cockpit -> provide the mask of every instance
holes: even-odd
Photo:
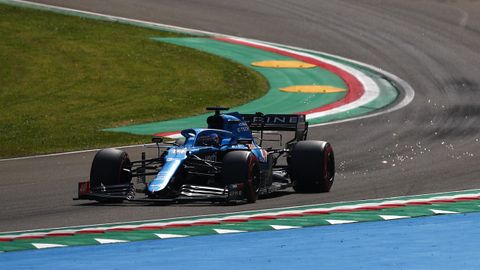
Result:
[[[197,138],[195,142],[195,146],[208,146],[219,147],[221,144],[221,137],[216,133],[204,134],[200,133],[197,137]]]

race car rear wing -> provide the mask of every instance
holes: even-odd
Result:
[[[254,114],[239,114],[252,131],[295,131],[295,136],[294,140],[298,141],[305,140],[307,135],[308,129],[308,123],[304,114],[267,114],[258,113]]]

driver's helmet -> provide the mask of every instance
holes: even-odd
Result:
[[[203,136],[201,136],[198,138],[197,139],[197,145],[202,146],[219,146],[220,144],[220,136],[216,133],[211,133],[211,134]]]
[[[221,140],[220,136],[216,133],[212,133],[210,136],[213,141],[215,146],[219,146],[221,141]]]

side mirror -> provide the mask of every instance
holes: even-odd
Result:
[[[153,137],[152,140],[153,143],[158,143],[156,144],[164,142],[164,138],[162,137]]]
[[[187,139],[183,137],[181,138],[176,139],[174,143],[172,144],[176,146],[181,146],[185,144],[186,140]]]

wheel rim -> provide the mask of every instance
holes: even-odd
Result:
[[[247,184],[246,182],[247,187],[245,187],[245,196],[248,200],[252,200],[252,201],[256,200],[260,186],[259,188],[259,171],[258,166],[256,163],[256,159],[252,157],[252,158],[249,159],[248,173],[247,178]]]
[[[325,179],[329,182],[333,182],[335,173],[335,166],[333,150],[330,146],[326,149],[325,154],[325,170],[324,175]]]

